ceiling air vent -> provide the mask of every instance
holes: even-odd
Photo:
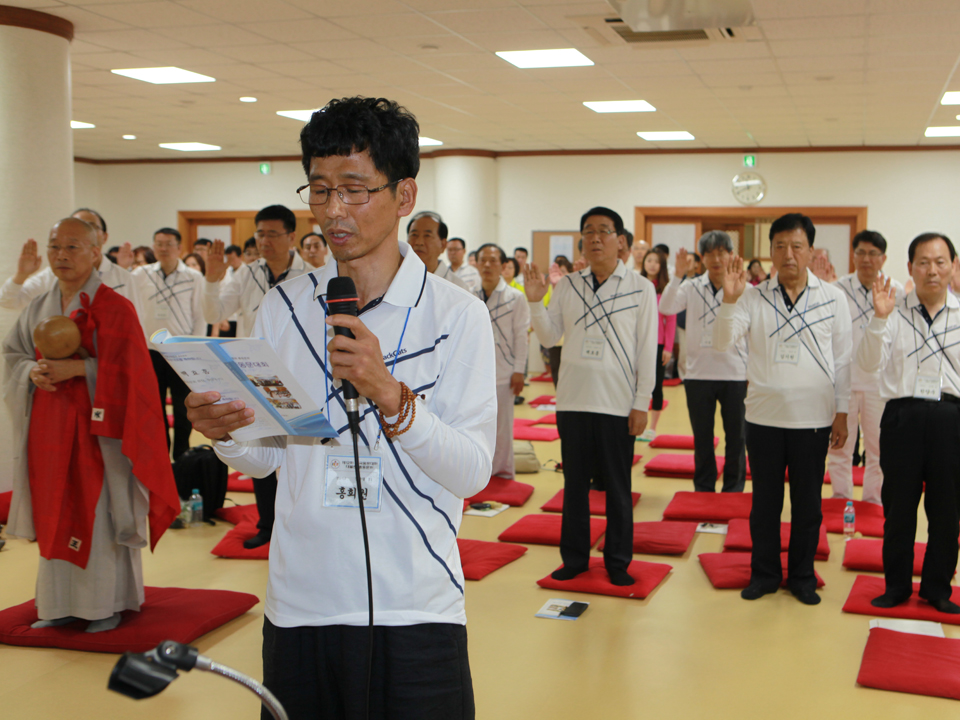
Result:
[[[684,42],[697,41],[706,41],[710,39],[705,29],[634,32],[619,19],[609,20],[605,20],[611,27],[625,42],[630,44],[639,43]]]
[[[747,26],[691,28],[677,28],[658,30],[634,30],[621,18],[614,16],[595,16],[575,16],[569,17],[594,41],[602,45],[629,45],[635,48],[652,47],[677,47],[701,45],[725,42],[741,42],[763,39],[757,26]]]

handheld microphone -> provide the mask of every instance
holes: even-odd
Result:
[[[358,313],[358,295],[354,281],[349,277],[334,277],[328,283],[326,300],[330,314],[342,314],[357,317]],[[359,429],[359,409],[358,394],[356,388],[348,380],[341,380],[342,391],[345,402],[348,421],[353,432],[357,433]],[[354,338],[354,333],[347,327],[334,326],[334,334]]]

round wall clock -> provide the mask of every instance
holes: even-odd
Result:
[[[735,176],[732,181],[732,192],[736,200],[744,205],[754,205],[758,203],[765,197],[767,189],[766,183],[763,177],[755,172],[744,172]]]

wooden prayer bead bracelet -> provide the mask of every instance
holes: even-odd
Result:
[[[412,392],[402,381],[401,384],[401,399],[399,416],[396,422],[392,423],[388,423],[381,410],[378,408],[379,413],[384,435],[389,439],[399,436],[408,431],[414,422],[416,414],[416,401],[417,395]],[[405,427],[402,426],[409,416],[409,421]]]

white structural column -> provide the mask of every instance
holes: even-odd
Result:
[[[463,237],[468,250],[474,250],[485,242],[499,243],[498,228],[498,205],[497,159],[490,153],[465,154],[465,151],[455,151],[459,154],[443,155],[441,151],[433,155],[436,209],[449,227],[450,237]]]
[[[74,27],[67,21],[44,13],[0,5],[0,168],[0,215],[3,219],[3,232],[0,236],[0,283],[14,273],[22,244],[29,238],[36,239],[43,253],[51,224],[73,211],[74,192],[69,49]],[[12,470],[10,453],[3,453],[0,462],[0,493],[12,487]],[[0,336],[5,337],[15,322],[19,313],[0,309]],[[5,409],[0,412],[0,437],[13,438],[9,414]]]

